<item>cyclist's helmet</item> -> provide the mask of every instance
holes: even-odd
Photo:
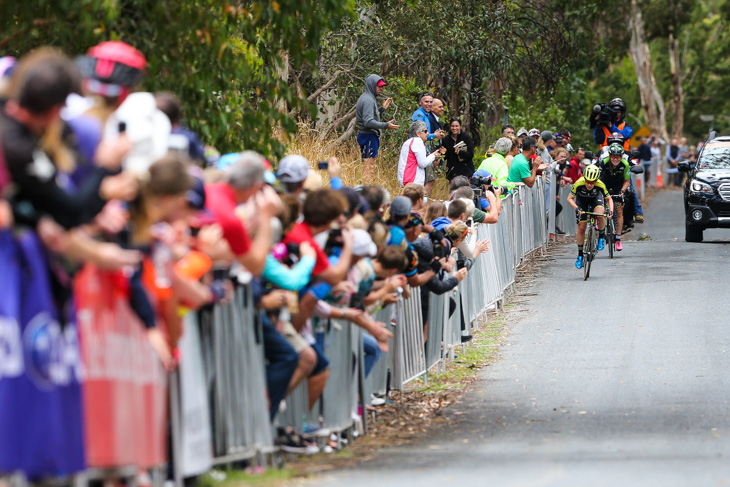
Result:
[[[586,181],[593,182],[597,181],[599,179],[600,173],[598,166],[594,165],[590,165],[585,168],[583,172],[583,176]]]
[[[612,143],[608,148],[608,152],[609,156],[612,155],[623,155],[624,151],[623,147],[620,144],[616,143]]]
[[[89,49],[86,56],[82,56],[78,60],[84,80],[84,86],[90,93],[107,97],[118,98],[118,103],[122,102],[129,93],[131,89],[141,81],[146,64],[145,56],[138,50],[126,43],[117,41],[107,41],[99,44]]]

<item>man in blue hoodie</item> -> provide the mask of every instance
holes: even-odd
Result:
[[[361,150],[363,163],[362,182],[372,181],[375,162],[379,148],[379,138],[382,130],[387,129],[396,130],[400,126],[395,124],[395,119],[388,122],[381,122],[381,116],[392,102],[392,97],[384,100],[381,107],[378,107],[377,96],[381,94],[387,84],[383,78],[375,74],[369,74],[365,80],[366,89],[357,101],[356,108],[356,122],[358,130],[357,140]]]

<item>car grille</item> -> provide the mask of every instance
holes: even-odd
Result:
[[[730,201],[730,183],[725,183],[721,185],[720,185],[718,189],[719,193],[723,200],[728,201]]]

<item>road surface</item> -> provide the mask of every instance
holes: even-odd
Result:
[[[555,252],[555,261],[544,268],[530,295],[522,302],[530,312],[521,314],[500,352],[500,361],[480,371],[480,380],[464,401],[445,412],[458,418],[455,428],[437,430],[410,446],[382,450],[373,460],[316,480],[317,485],[358,487],[453,486],[703,486],[730,485],[730,325],[727,310],[730,231],[706,231],[704,244],[685,243],[681,192],[660,192],[645,210],[647,222],[633,231],[649,233],[653,240],[629,242],[612,262],[603,250],[586,283],[574,267],[575,247],[571,245]]]

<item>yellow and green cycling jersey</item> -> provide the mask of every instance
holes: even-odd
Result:
[[[574,197],[582,199],[596,199],[600,194],[605,197],[609,195],[607,187],[600,179],[596,181],[594,187],[589,190],[586,186],[586,181],[583,176],[574,183],[571,193]]]

